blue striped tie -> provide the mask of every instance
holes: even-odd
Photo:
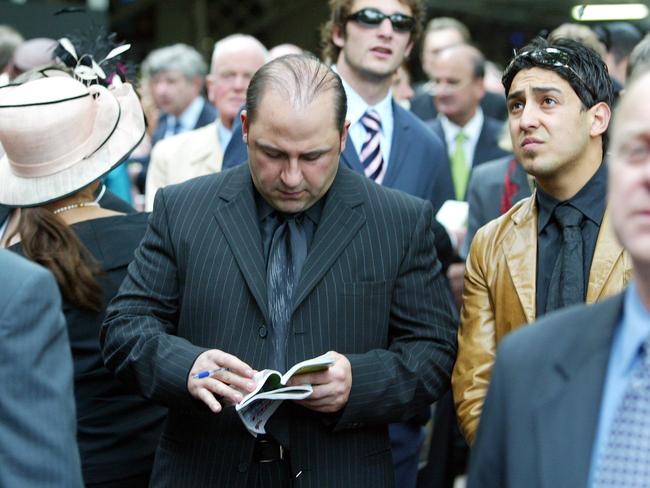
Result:
[[[363,167],[365,175],[381,185],[385,174],[386,166],[384,163],[381,151],[380,143],[381,121],[378,113],[373,109],[366,112],[360,120],[367,133],[366,139],[362,146],[360,154],[360,160]]]

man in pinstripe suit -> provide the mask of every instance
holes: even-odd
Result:
[[[125,380],[137,386],[144,395],[169,407],[169,416],[156,457],[151,486],[283,486],[328,487],[361,485],[377,487],[394,485],[387,423],[406,419],[446,391],[455,355],[454,327],[435,250],[430,203],[382,187],[338,164],[347,136],[346,97],[339,77],[313,57],[298,55],[276,59],[260,69],[250,83],[242,126],[249,150],[249,164],[159,190],[149,228],[117,298],[110,306],[101,336],[107,366]],[[284,403],[266,426],[270,435],[255,439],[247,432],[230,406],[251,389],[252,368],[263,369],[279,360],[270,342],[281,330],[274,316],[271,281],[267,281],[267,263],[275,253],[274,240],[269,238],[266,221],[273,215],[301,222],[307,248],[305,260],[292,268],[295,277],[288,315],[288,333],[282,354],[287,365],[328,352],[336,361],[328,370],[295,379],[314,385],[314,393],[305,401]],[[191,379],[197,371],[227,368],[206,379]]]

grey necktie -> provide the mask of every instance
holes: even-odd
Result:
[[[606,444],[597,462],[593,483],[593,488],[633,488],[650,487],[650,356],[648,352],[650,345],[650,339],[646,339],[641,349],[642,364],[636,369],[629,381],[622,399],[613,418]]]
[[[268,308],[271,321],[270,336],[272,346],[269,359],[269,367],[284,373],[287,367],[286,357],[287,353],[287,342],[290,325],[291,311],[293,303],[293,293],[298,281],[307,253],[307,242],[305,233],[302,223],[302,216],[285,216],[275,213],[277,226],[273,234],[269,254],[267,269]]]
[[[546,307],[546,313],[574,304],[584,302],[585,297],[584,286],[583,240],[580,225],[583,219],[583,215],[581,211],[569,205],[560,205],[555,208],[554,217],[562,232],[562,247],[556,260],[550,281]]]

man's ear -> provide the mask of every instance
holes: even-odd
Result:
[[[243,110],[240,115],[240,117],[242,124],[242,138],[243,141],[247,146],[248,142],[248,131],[249,129],[248,124],[247,111]]]
[[[340,27],[335,25],[332,29],[332,42],[338,47],[342,49],[344,47],[345,41],[345,33]],[[336,62],[336,60],[332,60],[332,62]]]
[[[347,138],[350,125],[350,121],[346,119],[342,130],[341,132],[340,143],[340,151],[343,152],[346,146]]]
[[[605,102],[599,102],[588,110],[591,115],[591,125],[590,134],[593,138],[599,136],[605,133],[609,125],[611,117],[611,109]]]

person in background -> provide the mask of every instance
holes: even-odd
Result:
[[[422,49],[422,68],[430,81],[416,88],[416,94],[411,103],[413,113],[424,121],[435,119],[437,112],[435,104],[435,88],[431,82],[434,78],[435,70],[433,64],[439,54],[445,49],[463,44],[471,44],[470,32],[465,25],[456,19],[447,17],[440,17],[430,20],[426,27]],[[481,101],[482,110],[488,116],[500,120],[505,120],[507,116],[504,96],[492,92],[487,92]]]
[[[415,95],[410,81],[410,76],[407,65],[406,63],[402,63],[393,76],[391,88],[394,100],[404,108],[408,110],[410,109],[410,99]]]
[[[150,211],[153,207],[155,193],[159,188],[184,181],[194,177],[221,171],[223,152],[229,143],[232,133],[233,123],[245,101],[246,90],[253,75],[268,59],[269,54],[265,47],[254,37],[241,34],[233,34],[217,42],[214,47],[210,73],[207,77],[207,86],[208,98],[218,111],[218,116],[215,121],[203,127],[171,137],[159,142],[152,150],[146,184],[145,199],[145,210]]]
[[[626,72],[630,54],[634,48],[643,39],[643,31],[633,24],[629,22],[609,22],[596,26],[594,30],[606,49],[606,54],[604,58],[613,81],[615,96],[617,97],[625,86],[626,80]]]
[[[0,139],[7,153],[0,161],[0,203],[19,209],[11,215],[5,238],[10,249],[48,268],[56,278],[62,297],[74,367],[74,389],[77,417],[77,437],[85,486],[106,488],[147,487],[155,450],[166,411],[142,398],[119,381],[105,368],[99,349],[99,330],[108,303],[114,296],[146,228],[148,214],[124,214],[101,207],[94,196],[97,180],[128,156],[144,135],[144,118],[138,98],[128,83],[109,88],[97,83],[87,86],[62,71],[48,70],[43,76],[0,90]]]
[[[202,127],[213,122],[217,116],[217,111],[213,105],[202,96],[207,68],[201,54],[192,47],[181,43],[153,50],[142,63],[142,75],[149,83],[149,90],[159,112],[159,118],[152,136],[152,147],[165,138]],[[145,193],[146,174],[148,169],[149,160],[145,156],[142,160],[142,168],[136,180],[141,193]]]
[[[21,34],[14,28],[8,25],[0,25],[0,86],[4,86],[10,82],[10,77],[11,63],[14,51],[24,40]]]

